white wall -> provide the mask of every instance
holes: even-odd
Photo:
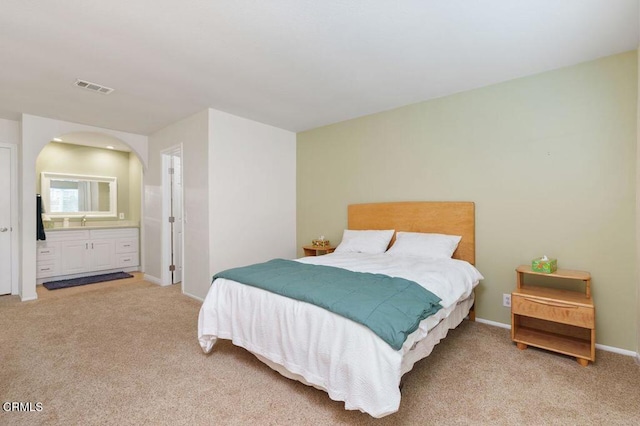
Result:
[[[20,122],[11,120],[3,119],[0,118],[0,143],[4,143],[16,145],[20,145],[21,140],[20,135]]]
[[[141,195],[143,190],[143,172],[142,165],[135,155],[129,155],[129,187],[130,187],[128,204],[129,206],[129,215],[124,217],[127,220],[140,221],[142,217],[141,210],[142,212],[142,199]]]
[[[149,137],[149,167],[145,175],[144,206],[144,226],[147,237],[145,255],[145,274],[157,282],[161,282],[162,237],[162,151],[179,144],[183,146],[184,227],[183,288],[185,293],[197,297],[205,297],[201,290],[210,284],[209,261],[209,230],[208,207],[209,192],[208,183],[208,111],[204,110],[156,132]]]
[[[173,124],[151,135],[149,139],[149,167],[145,179],[145,229],[147,236],[145,266],[147,275],[154,281],[161,282],[162,235],[162,151],[182,143],[183,153],[184,238],[183,287],[185,294],[201,299],[205,297],[211,283],[211,276],[220,270],[279,257],[291,258],[295,256],[296,204],[295,200],[296,142],[294,133],[214,110],[208,109]]]
[[[296,137],[295,133],[270,126],[215,110],[209,110],[210,147],[209,152],[209,183],[211,196],[209,200],[210,234],[210,274],[229,268],[264,261],[277,257],[292,258],[296,256]],[[200,295],[206,295],[206,289],[202,288]]]
[[[21,278],[20,295],[22,300],[31,300],[37,298],[36,289],[36,222],[35,218],[36,206],[36,175],[35,170],[36,160],[42,148],[55,137],[59,137],[72,132],[91,132],[107,134],[127,143],[138,156],[145,169],[147,164],[147,137],[139,135],[57,120],[22,114],[22,153],[19,168],[21,184],[20,192],[21,196],[20,208],[21,226],[21,233],[20,237],[22,254],[21,263]]]

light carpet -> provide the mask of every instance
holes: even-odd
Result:
[[[535,349],[520,351],[511,343],[508,330],[466,321],[437,346],[431,356],[417,364],[406,377],[399,412],[378,420],[360,412],[345,411],[343,403],[330,400],[326,393],[282,377],[246,351],[220,340],[210,355],[203,354],[197,342],[197,317],[200,303],[181,294],[179,286],[161,287],[142,281],[137,273],[135,278],[52,292],[36,301],[21,303],[16,296],[0,296],[0,402],[41,402],[42,411],[24,412],[0,412],[0,424],[7,425],[99,425],[151,424],[156,425],[337,425],[427,425],[431,424],[578,425],[640,425],[640,367],[629,357],[597,350],[597,362],[583,369],[574,359]]]

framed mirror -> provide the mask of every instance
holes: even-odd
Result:
[[[117,177],[112,177],[66,174],[47,172],[41,172],[41,195],[45,213],[51,217],[79,217],[106,218],[117,217]]]

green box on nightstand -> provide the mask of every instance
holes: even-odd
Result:
[[[532,271],[536,272],[545,273],[554,273],[557,269],[557,259],[542,257],[540,258],[537,258],[532,261]]]

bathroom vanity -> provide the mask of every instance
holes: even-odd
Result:
[[[38,284],[48,281],[119,271],[129,272],[139,270],[139,231],[138,227],[106,226],[63,228],[46,229],[46,240],[37,242],[37,267],[36,276]]]

